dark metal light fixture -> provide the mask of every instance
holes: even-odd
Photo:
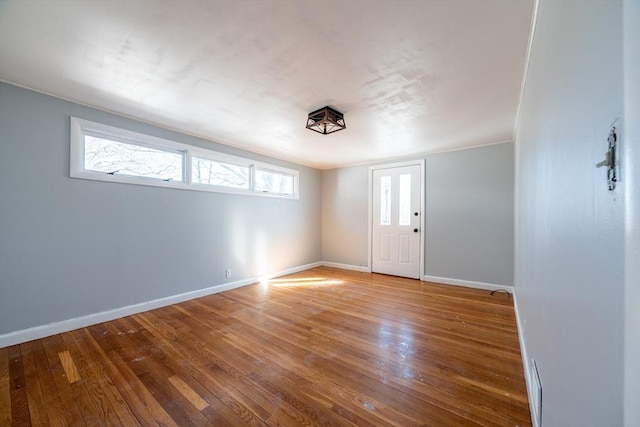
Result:
[[[344,119],[343,114],[328,106],[326,106],[313,112],[309,113],[306,128],[325,135],[345,129],[346,125]]]

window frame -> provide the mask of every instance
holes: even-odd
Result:
[[[181,156],[182,169],[181,170],[182,174],[181,181],[172,181],[176,183],[185,183],[185,175],[186,151],[174,148],[161,146],[142,141],[132,140],[110,135],[105,135],[101,133],[90,130],[85,130],[82,135],[80,143],[81,145],[82,155],[80,159],[83,172],[101,174],[107,173],[106,174],[111,176],[115,176],[117,175],[95,170],[86,169],[85,160],[85,155],[86,141],[83,137],[88,136],[118,143],[128,145],[146,148],[165,153]],[[127,176],[139,179],[169,182],[161,178],[151,177],[141,175],[127,174],[119,174],[116,176]]]
[[[70,177],[75,178],[100,181],[198,191],[291,199],[299,200],[299,171],[243,157],[236,156],[127,130],[104,124],[70,116]],[[141,146],[174,154],[182,154],[182,182],[174,181],[165,181],[159,178],[130,175],[121,175],[85,169],[85,135],[106,139],[126,144]],[[249,185],[248,189],[192,182],[192,167],[193,157],[248,168],[249,172]],[[293,176],[293,194],[254,191],[256,170],[264,170]]]
[[[244,158],[204,149],[194,148],[189,153],[187,162],[189,163],[189,182],[196,190],[214,192],[231,193],[246,194],[251,191],[253,184],[253,175],[251,169],[253,162],[249,159]],[[248,175],[249,184],[248,189],[244,189],[235,187],[212,184],[198,183],[192,181],[192,176],[193,157],[236,166],[245,167],[249,168],[249,177]]]
[[[279,168],[273,165],[267,165],[263,164],[261,165],[254,165],[251,175],[253,182],[251,187],[255,193],[265,195],[278,195],[281,197],[291,197],[285,193],[272,192],[261,190],[257,190],[255,187],[255,172],[258,171],[270,173],[274,174],[287,175],[292,177],[292,190],[294,195],[298,193],[297,183],[298,183],[297,175],[293,174],[292,170],[284,168]]]

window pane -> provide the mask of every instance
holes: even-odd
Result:
[[[279,172],[256,169],[255,172],[255,178],[254,191],[259,192],[264,192],[291,195],[294,191],[294,179],[293,175]]]
[[[380,223],[382,225],[391,225],[391,176],[382,176],[380,182],[380,187],[381,191],[380,198],[380,210],[381,214]]]
[[[402,174],[399,178],[399,225],[411,225],[411,174]]]
[[[236,188],[249,189],[249,167],[235,165],[196,157],[192,157],[192,183],[213,185]]]
[[[102,172],[110,174],[138,176],[159,179],[167,181],[183,182],[183,154],[156,149],[85,135],[84,170]]]

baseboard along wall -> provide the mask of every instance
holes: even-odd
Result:
[[[352,265],[330,262],[316,262],[295,267],[261,277],[255,277],[213,286],[206,288],[102,312],[35,327],[0,335],[0,348],[23,343],[29,341],[42,338],[135,314],[230,290],[278,277],[303,271],[320,266],[324,266],[367,273],[371,272],[370,267]],[[520,344],[530,405],[532,401],[532,378],[523,334],[523,330],[513,287],[486,283],[438,277],[430,276],[423,276],[421,280],[445,284],[490,290],[507,290],[514,296],[514,304]],[[540,427],[536,424],[534,418],[534,427]]]
[[[214,294],[234,289],[267,280],[273,278],[295,273],[323,265],[320,261],[295,267],[261,277],[249,278],[217,285],[202,289],[153,300],[80,317],[21,330],[0,335],[0,348],[22,343],[89,326],[131,315]]]
[[[367,273],[371,272],[370,267],[344,264],[332,262],[316,262],[295,267],[261,277],[249,278],[154,300],[89,315],[0,335],[0,348],[18,344],[85,327],[131,315],[226,291],[256,283],[322,266],[362,272]],[[489,290],[505,290],[511,293],[514,299],[514,307],[529,403],[534,427],[540,427],[535,416],[535,409],[533,405],[533,379],[524,337],[524,327],[518,308],[517,297],[513,287],[480,282],[423,275],[421,280],[431,282]]]
[[[514,301],[513,302],[516,320],[516,324],[517,328],[525,379],[529,404],[533,427],[540,427],[540,423],[536,415],[537,408],[535,406],[536,399],[534,396],[535,391],[534,386],[535,382],[532,369],[532,363],[527,351],[525,335],[524,323],[519,311],[518,305],[517,292],[513,292]]]
[[[425,281],[438,283],[459,286],[488,290],[503,290],[507,291],[512,294],[514,290],[512,286],[492,284],[490,283],[480,282],[464,280],[424,275],[421,280]]]
[[[370,273],[371,271],[370,267],[368,266],[361,266],[345,264],[325,261],[322,261],[322,266],[330,267],[347,270],[357,271],[365,273]]]

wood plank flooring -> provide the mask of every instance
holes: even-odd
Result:
[[[386,276],[321,267],[270,281],[268,285],[257,284],[7,348],[0,349],[0,425],[33,426],[63,425],[261,426],[531,426],[512,302],[504,293],[491,296],[489,292]]]

